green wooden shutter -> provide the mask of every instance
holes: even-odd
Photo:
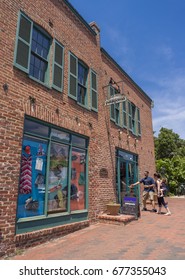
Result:
[[[137,109],[137,133],[140,137],[141,135],[141,129],[140,116],[140,111],[138,107]]]
[[[55,48],[54,49],[53,69],[53,82],[52,86],[57,90],[62,91],[63,87],[63,63],[64,51],[63,46],[59,44],[59,43],[55,41],[54,44]]]
[[[97,112],[98,110],[98,100],[97,85],[97,76],[95,72],[91,70],[91,109]]]
[[[115,104],[111,104],[110,107],[110,119],[113,121],[115,121]],[[114,97],[114,91],[113,87],[109,86],[109,97],[110,99],[113,95]]]
[[[115,123],[118,125],[120,125],[120,103],[116,103],[114,106],[115,110]]]
[[[31,40],[32,24],[33,24],[27,17],[22,14],[20,14],[19,19],[17,33],[17,37],[15,51],[15,62],[14,60],[15,66],[19,68],[27,73],[29,72],[29,64],[31,48]]]
[[[123,127],[127,128],[127,113],[126,106],[126,102],[125,100],[122,104],[123,112]]]
[[[128,101],[128,127],[131,132],[132,130],[132,108],[131,103],[132,102]]]
[[[74,99],[77,100],[77,81],[78,83],[77,76],[77,71],[78,61],[76,57],[72,54],[70,52],[69,57],[69,96]]]

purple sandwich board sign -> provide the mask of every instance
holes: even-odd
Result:
[[[141,216],[140,215],[139,201],[137,197],[132,197],[126,196],[123,198],[122,213],[125,214],[130,215],[134,215],[136,219]]]

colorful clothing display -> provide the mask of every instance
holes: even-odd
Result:
[[[32,157],[31,155],[27,156],[23,154],[22,156],[21,163],[21,169],[20,182],[20,186],[19,190],[21,194],[27,194],[31,193],[32,187]]]

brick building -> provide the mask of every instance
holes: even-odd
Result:
[[[127,191],[129,184],[141,177],[145,169],[150,170],[151,174],[155,171],[154,149],[151,110],[152,100],[100,45],[100,28],[93,22],[88,24],[67,0],[23,1],[16,0],[8,1],[3,0],[0,4],[1,15],[0,68],[1,99],[0,104],[0,207],[0,255],[9,254],[19,248],[38,244],[56,236],[60,236],[88,225],[95,219],[98,212],[105,210],[106,203],[110,201],[120,201],[123,191]],[[110,98],[124,97],[121,103],[110,103]],[[125,181],[125,190],[122,189],[121,180]],[[138,189],[134,191],[139,195]]]

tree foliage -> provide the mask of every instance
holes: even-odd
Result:
[[[181,139],[180,139],[179,135],[173,132],[173,130],[165,128],[161,128],[159,134],[157,138],[156,137],[154,138],[155,146],[155,153],[156,159],[159,159],[172,158],[175,156],[185,156],[185,140]]]
[[[171,193],[177,193],[177,189],[181,184],[185,184],[185,140],[181,139],[180,139],[179,135],[175,133],[171,130],[166,128],[161,128],[158,137],[154,138],[155,147],[156,167],[157,171],[167,178]]]

